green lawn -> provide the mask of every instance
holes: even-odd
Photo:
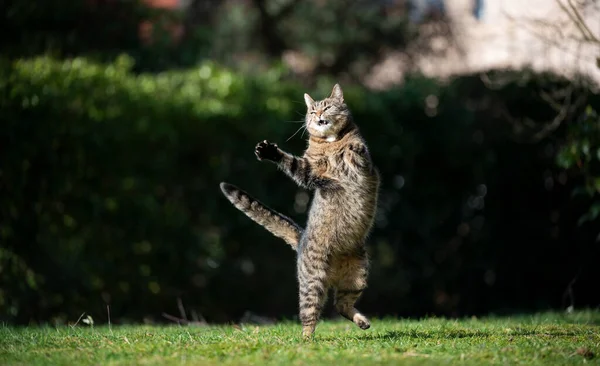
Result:
[[[82,324],[75,327],[66,326],[57,328],[14,328],[5,326],[0,328],[0,365],[43,365],[172,364],[225,365],[301,364],[356,365],[379,364],[437,364],[441,363],[490,364],[600,364],[600,311],[589,311],[570,314],[549,313],[508,317],[491,317],[459,320],[429,319],[418,320],[372,319],[372,328],[363,332],[348,321],[324,322],[319,324],[314,341],[302,342],[300,335],[300,326],[295,323],[284,323],[272,326],[174,326],[101,326],[90,327]]]

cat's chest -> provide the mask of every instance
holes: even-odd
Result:
[[[343,168],[344,160],[342,153],[335,153],[337,154],[323,155],[313,159],[312,165],[314,170],[323,174],[334,175],[338,175],[335,173]]]

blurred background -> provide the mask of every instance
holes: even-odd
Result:
[[[311,197],[270,165],[258,162],[252,153],[256,142],[267,139],[296,154],[302,154],[306,137],[296,133],[305,112],[303,92],[323,99],[339,81],[382,175],[379,211],[368,246],[373,261],[369,287],[358,306],[371,316],[465,316],[600,307],[600,96],[600,0],[347,0],[157,0],[149,1],[89,0],[4,0],[0,8],[0,321],[11,324],[73,324],[84,311],[98,323],[111,323],[170,322],[268,322],[296,317],[295,252],[239,212],[219,193],[218,182],[229,181],[303,224]],[[323,315],[334,316],[330,305]]]

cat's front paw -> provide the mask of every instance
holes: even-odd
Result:
[[[260,160],[264,159],[273,161],[277,162],[277,161],[281,160],[282,154],[277,145],[278,144],[267,142],[269,141],[265,140],[260,142],[256,145],[255,152],[256,157]]]

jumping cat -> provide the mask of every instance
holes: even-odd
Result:
[[[378,171],[373,164],[366,144],[357,127],[345,102],[341,87],[336,83],[329,97],[315,102],[308,94],[304,94],[307,110],[305,126],[309,134],[308,146],[301,158],[283,151],[276,144],[265,141],[256,144],[255,154],[259,161],[267,160],[274,164],[301,187],[315,191],[305,230],[287,217],[271,209],[235,186],[222,182],[219,188],[234,206],[278,237],[286,241],[297,253],[297,275],[299,286],[299,317],[303,327],[302,334],[305,339],[313,335],[330,287],[334,290],[334,305],[338,312],[364,330],[370,327],[368,319],[355,308],[355,304],[366,287],[369,265],[365,242],[372,227],[376,211],[380,180]]]

